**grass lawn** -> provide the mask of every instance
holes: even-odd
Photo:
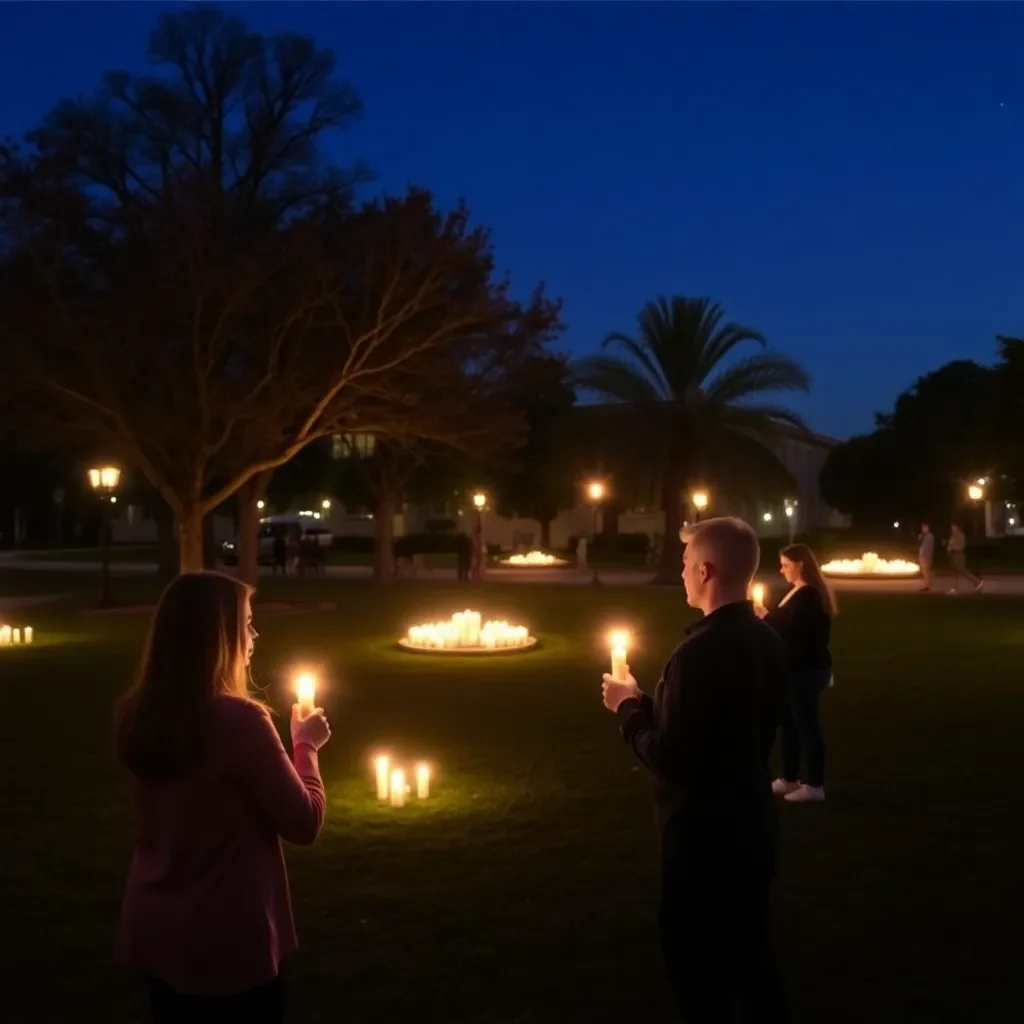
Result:
[[[327,826],[315,848],[287,851],[303,949],[293,965],[295,1022],[620,1022],[671,1021],[654,938],[654,847],[648,787],[599,702],[603,627],[625,621],[641,634],[632,667],[649,686],[689,617],[680,592],[670,590],[408,583],[389,588],[316,579],[301,584],[268,580],[260,595],[333,601],[335,610],[262,618],[255,672],[275,708],[287,708],[286,670],[300,661],[321,666],[334,737],[321,759],[330,800]],[[1022,790],[1019,782],[1024,600],[846,596],[836,628],[837,686],[825,696],[830,802],[823,806],[782,808],[782,871],[776,887],[777,934],[798,1021],[844,1024],[1006,1022],[1020,1019],[1024,933],[1019,926]],[[0,794],[0,899],[6,936],[3,1019],[18,1023],[79,1021],[142,1021],[139,984],[112,964],[112,941],[131,838],[125,783],[110,755],[110,708],[132,668],[146,620],[131,615],[79,615],[72,605],[27,612],[40,643],[31,649],[0,650],[2,790]],[[488,661],[402,655],[392,645],[404,625],[469,605],[528,623],[544,642],[536,653]],[[434,798],[396,813],[375,804],[368,759],[380,747],[431,759],[439,766]],[[46,591],[93,596],[92,580],[46,574],[0,573],[0,593]],[[153,596],[150,580],[117,580],[118,593],[128,601]]]

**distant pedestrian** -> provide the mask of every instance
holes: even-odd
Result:
[[[294,704],[291,715],[291,757],[284,748],[267,707],[249,696],[249,664],[256,635],[250,609],[251,587],[217,572],[180,575],[167,589],[157,607],[137,680],[117,707],[116,744],[119,759],[133,776],[137,839],[125,889],[118,941],[119,962],[147,978],[153,1024],[283,1024],[285,1017],[284,965],[298,947],[281,840],[305,846],[314,842],[322,826],[326,801],[316,753],[331,736],[322,709],[306,712]]]
[[[275,576],[279,572],[283,575],[287,575],[287,566],[288,548],[286,539],[281,529],[274,532],[272,540],[272,572]]]
[[[965,578],[975,593],[981,591],[983,584],[982,580],[967,569],[965,560],[966,542],[966,536],[963,529],[958,523],[954,522],[951,526],[950,536],[946,545],[949,560],[954,576],[953,585],[948,593],[955,594],[959,593],[959,583],[961,576]]]
[[[461,531],[456,538],[456,548],[457,576],[458,580],[464,582],[469,581],[470,577],[472,561],[472,542],[469,536]]]
[[[919,538],[918,562],[922,572],[923,581],[922,592],[927,592],[931,590],[933,582],[934,559],[936,542],[936,538],[928,523],[921,523]]]
[[[786,703],[780,723],[782,775],[771,784],[773,792],[791,802],[821,802],[825,800],[824,780],[826,747],[821,725],[819,706],[821,696],[832,679],[832,660],[830,651],[831,621],[836,612],[835,599],[824,579],[814,553],[807,545],[798,543],[784,547],[780,553],[780,573],[792,587],[773,611],[767,611],[759,605],[755,610],[783,638],[789,670]]]

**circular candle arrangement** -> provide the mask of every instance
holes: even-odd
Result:
[[[901,559],[886,560],[874,552],[867,552],[857,559],[845,559],[831,560],[822,566],[823,575],[834,577],[869,578],[911,578],[921,571],[917,563]]]
[[[536,646],[538,640],[531,635],[525,626],[512,624],[505,620],[495,620],[483,621],[481,613],[469,609],[454,614],[449,620],[412,626],[398,642],[402,649],[416,653],[467,654],[503,654],[524,652]]]
[[[406,782],[406,771],[402,766],[394,764],[389,755],[377,755],[374,761],[377,801],[399,809],[405,805],[406,797],[413,795],[419,800],[427,800],[430,794],[431,766],[425,762],[416,763],[414,776],[415,788]]]
[[[534,550],[524,554],[514,554],[500,561],[500,565],[521,568],[550,567],[569,565],[568,561],[538,550]]]
[[[0,647],[30,645],[34,642],[34,630],[32,626],[16,627],[5,624],[0,626]]]

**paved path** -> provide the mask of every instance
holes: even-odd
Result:
[[[522,569],[499,568],[489,570],[486,577],[489,582],[504,583],[540,582],[557,585],[590,585],[593,574],[572,569]],[[4,552],[0,559],[0,569],[36,572],[99,574],[99,562],[34,560],[29,553]],[[920,588],[920,579],[890,581],[870,580],[833,580],[833,584],[838,592],[917,593]],[[1006,596],[1024,596],[1024,576],[986,576],[983,593]],[[632,587],[650,584],[651,571],[609,570],[600,572],[601,582],[613,586]],[[371,574],[370,566],[327,566],[324,575],[330,579],[368,579]],[[156,564],[141,562],[116,562],[111,564],[111,574],[125,576],[155,574]],[[416,578],[421,581],[455,581],[455,569],[420,571]],[[952,577],[937,575],[933,595],[945,595],[952,583]],[[761,573],[759,579],[770,587],[784,586],[776,573]],[[260,576],[271,576],[270,567],[260,568]],[[966,597],[970,591],[964,583],[962,593]]]

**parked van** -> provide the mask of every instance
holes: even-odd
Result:
[[[318,516],[310,515],[281,514],[269,516],[260,520],[258,539],[258,564],[271,564],[273,559],[274,538],[280,535],[286,538],[296,526],[300,529],[303,541],[310,542],[315,541],[318,546],[329,549],[333,543],[333,534]],[[222,544],[222,561],[229,566],[238,564],[237,537]]]

